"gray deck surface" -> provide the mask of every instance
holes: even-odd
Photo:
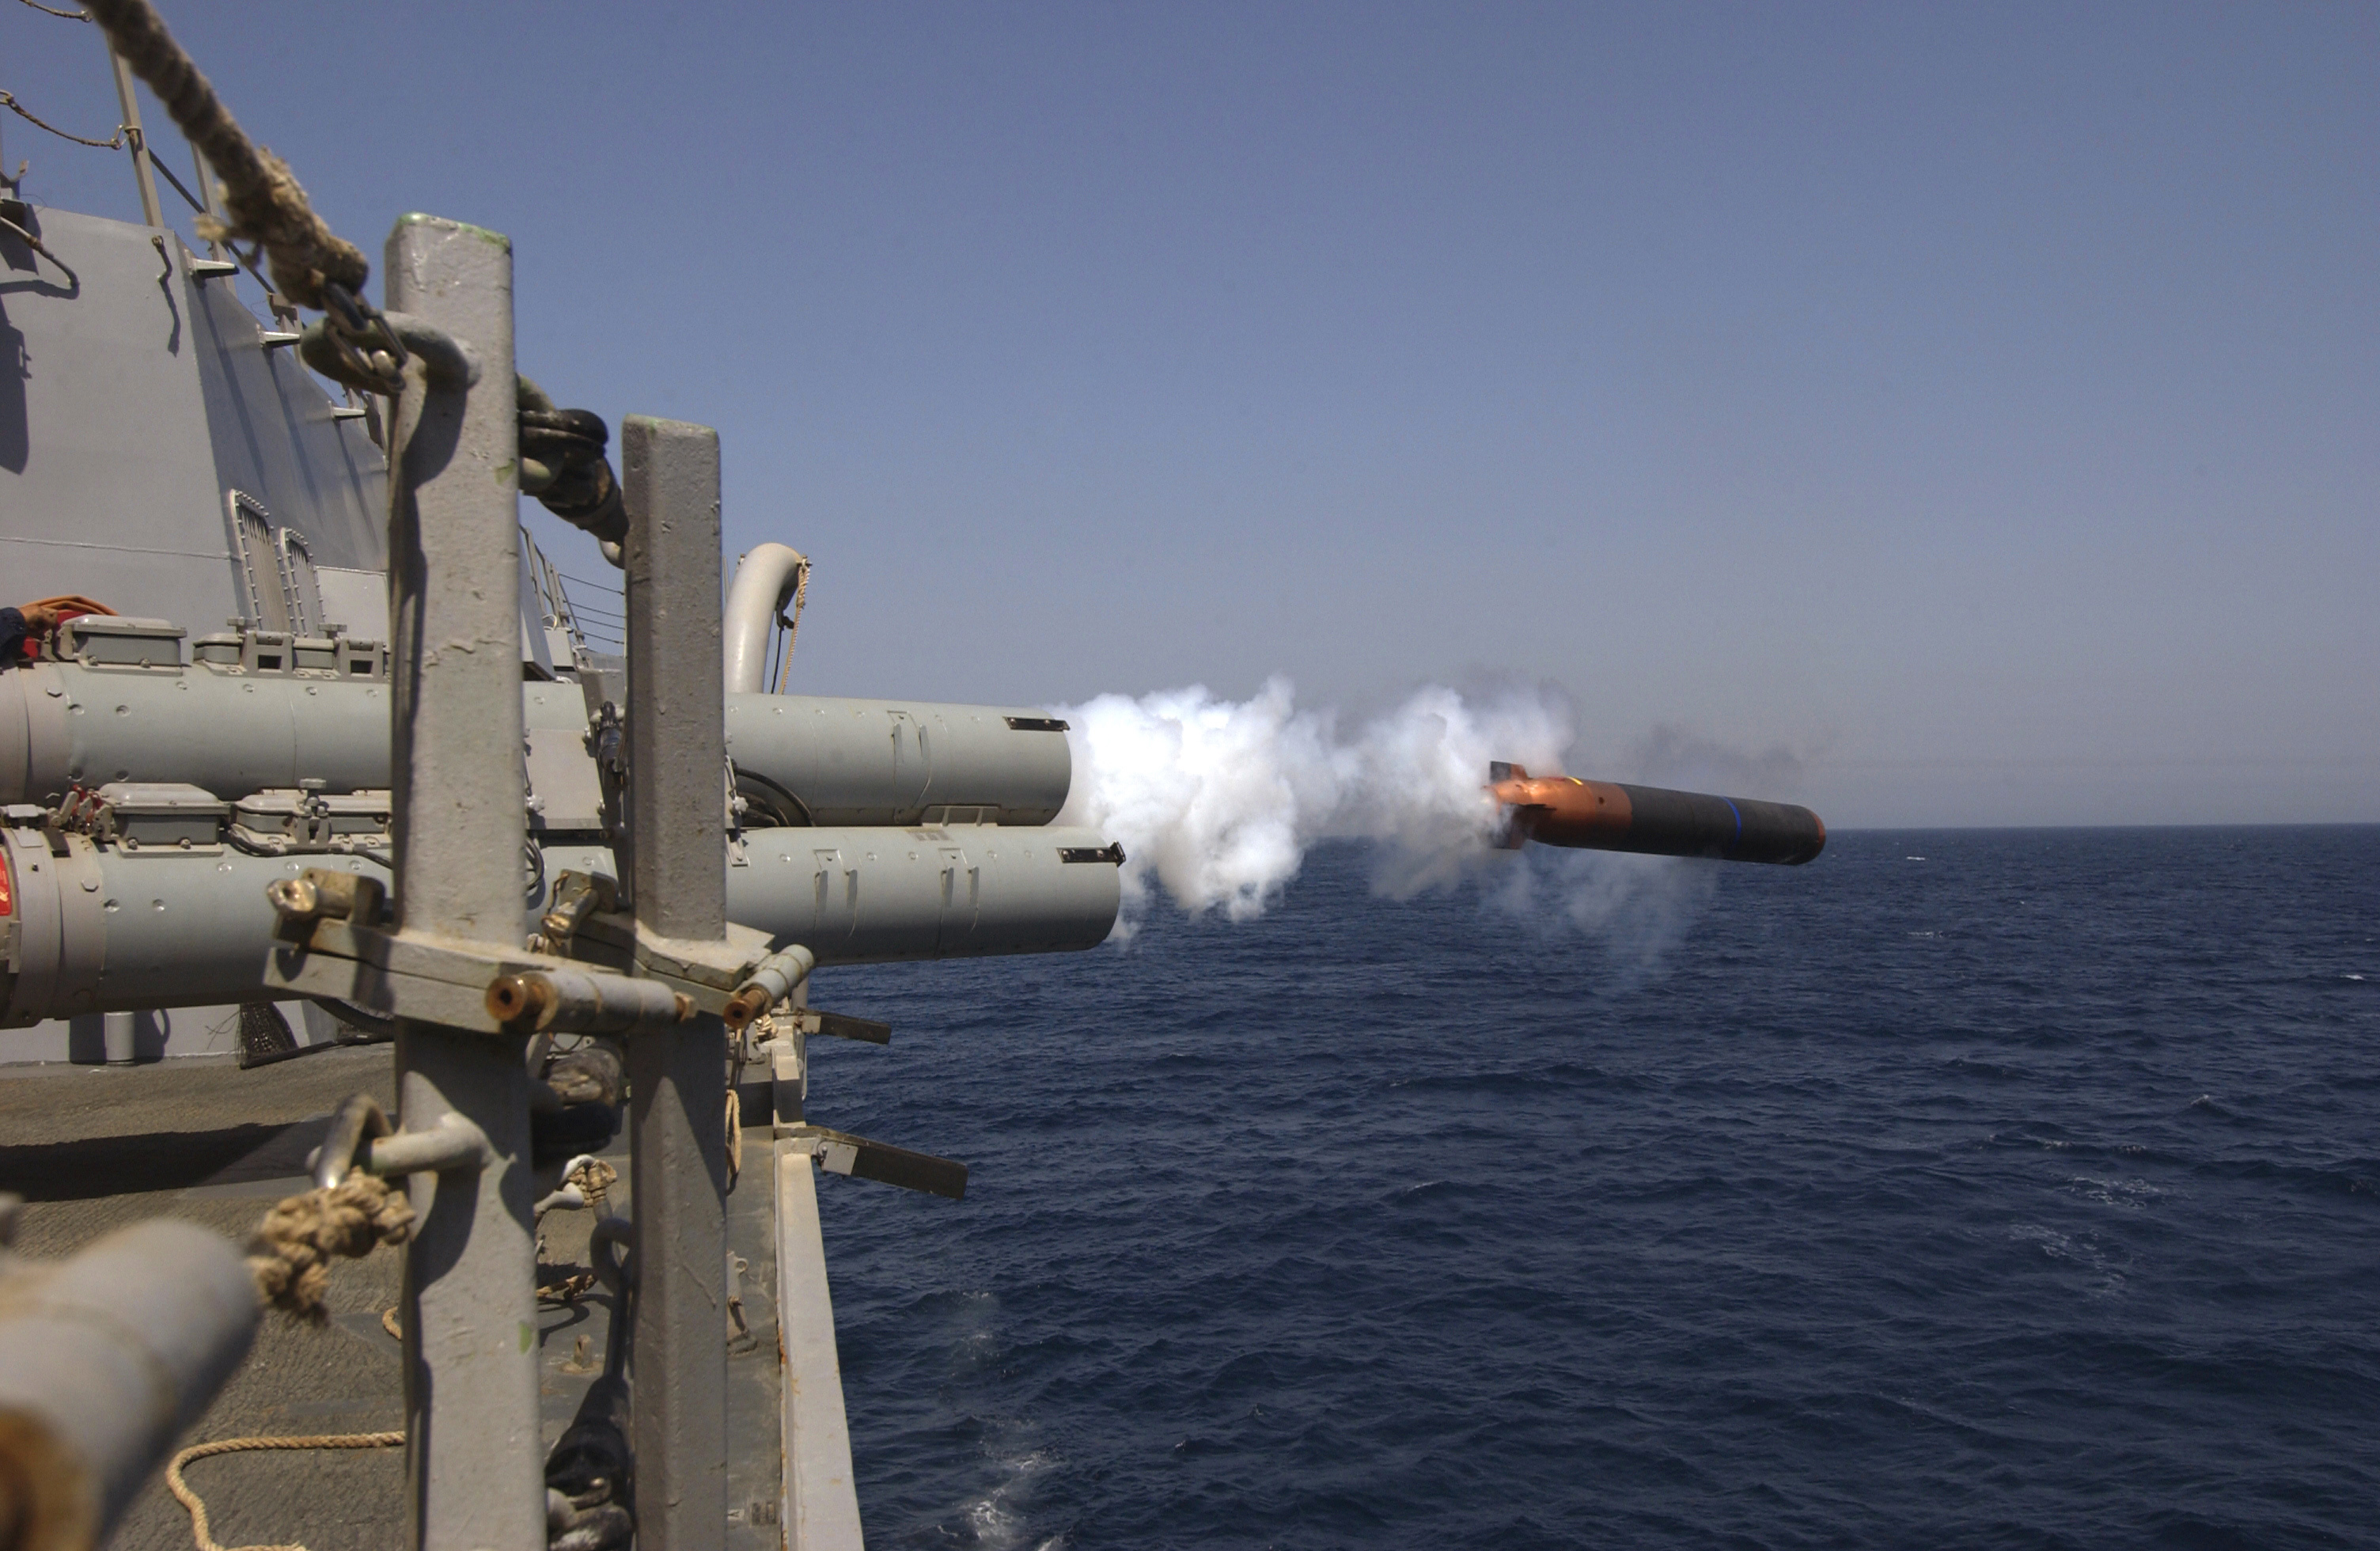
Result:
[[[30,1256],[61,1256],[116,1227],[152,1217],[185,1218],[241,1242],[277,1199],[307,1187],[305,1160],[339,1100],[361,1090],[394,1107],[392,1047],[338,1048],[244,1072],[227,1060],[178,1060],[127,1069],[79,1066],[0,1068],[0,1187],[27,1196],[17,1248]],[[255,1434],[313,1435],[393,1430],[402,1424],[399,1349],[380,1320],[396,1303],[400,1255],[387,1249],[333,1268],[329,1324],[317,1328],[268,1314],[249,1359],[185,1443]],[[207,1502],[215,1540],[227,1546],[300,1542],[310,1551],[389,1551],[404,1542],[402,1449],[273,1451],[212,1458],[191,1465],[188,1479]],[[541,1308],[545,1432],[549,1445],[573,1411],[588,1377],[565,1372],[582,1333],[598,1366],[604,1348],[607,1303],[600,1290],[576,1307]],[[110,1542],[116,1551],[187,1551],[192,1545],[188,1516],[165,1490],[160,1470]],[[591,1213],[563,1210],[545,1219],[546,1263],[571,1269],[584,1266]],[[773,1307],[757,1299],[762,1334],[772,1338]],[[625,1157],[613,1200],[626,1206]]]

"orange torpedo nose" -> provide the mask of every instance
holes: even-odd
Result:
[[[1490,766],[1489,792],[1506,812],[1506,844],[1517,845],[1526,839],[1559,846],[1789,865],[1803,864],[1820,854],[1827,839],[1823,823],[1813,811],[1797,806],[1566,777],[1533,777],[1522,767],[1499,762]]]

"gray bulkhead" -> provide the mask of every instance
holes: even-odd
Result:
[[[313,567],[325,618],[361,636],[385,636],[385,461],[367,432],[361,409],[334,400],[231,291],[228,267],[191,254],[173,231],[39,206],[30,214],[36,236],[74,272],[71,280],[9,234],[0,233],[0,602],[76,593],[99,600],[124,615],[188,621],[203,630],[255,611],[249,569],[282,558],[284,546],[244,557],[233,491],[246,497],[250,540],[287,531]],[[227,1051],[237,1046],[239,1009],[193,1005],[143,1018],[142,1053]],[[0,1061],[63,1059],[97,1048],[99,1034],[80,1018],[0,1038]],[[328,1018],[292,1004],[283,1010],[292,1024],[326,1036]]]
[[[91,596],[125,615],[179,620],[201,631],[250,612],[231,495],[241,491],[264,514],[267,527],[298,533],[330,600],[369,617],[334,620],[358,636],[384,636],[385,463],[358,409],[331,399],[280,335],[261,326],[233,293],[222,268],[188,253],[174,232],[62,211],[36,210],[41,239],[76,272],[76,286],[10,236],[0,233],[0,358],[13,357],[14,370],[0,370],[0,568],[9,602],[58,593]]]
[[[80,593],[126,616],[79,654],[0,673],[0,805],[17,806],[0,846],[17,884],[0,998],[0,1062],[93,1058],[102,1012],[141,1009],[143,1056],[234,1048],[241,1001],[254,999],[272,920],[262,885],[309,865],[385,874],[370,844],[259,854],[254,832],[317,794],[370,794],[390,782],[386,640],[385,464],[359,406],[334,401],[295,357],[294,336],[260,324],[232,291],[225,267],[189,254],[173,232],[43,208],[38,234],[77,273],[74,285],[11,237],[0,235],[0,346],[16,354],[0,388],[0,602]],[[813,950],[823,963],[1088,948],[1106,938],[1118,906],[1118,869],[1096,833],[1050,829],[1072,781],[1066,736],[1032,709],[736,693],[725,711],[740,829],[728,847],[732,917]],[[539,894],[565,866],[609,870],[589,711],[613,676],[556,677],[596,665],[525,587],[523,644],[530,833],[543,843]],[[178,783],[224,808],[209,833],[159,848],[108,832],[44,836],[29,808],[112,782]],[[332,1036],[328,1013],[291,1002],[283,1013],[311,1040]]]

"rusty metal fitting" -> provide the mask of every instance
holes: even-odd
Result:
[[[526,1031],[627,1034],[663,1030],[693,1018],[697,1008],[691,998],[656,980],[564,968],[500,975],[488,988],[484,1003],[490,1015],[508,1027]]]
[[[761,987],[747,985],[728,1000],[722,1014],[726,1026],[733,1031],[741,1031],[775,1003]]]
[[[552,1013],[557,1000],[552,983],[540,975],[517,975],[498,977],[488,988],[485,1003],[490,1015],[502,1023],[541,1023]]]
[[[554,951],[563,953],[589,916],[615,908],[617,898],[617,881],[605,875],[565,870],[555,878],[552,907],[540,922],[547,942]]]
[[[279,914],[285,916],[319,917],[322,913],[320,892],[312,883],[302,878],[277,880],[268,885],[265,891],[268,901]]]
[[[278,879],[265,887],[266,897],[285,921],[309,922],[324,917],[350,920],[360,927],[374,924],[385,896],[384,887],[378,878],[336,869],[309,868],[294,878]]]
[[[757,1018],[788,996],[804,982],[815,964],[815,955],[806,947],[795,945],[771,954],[756,965],[727,1003],[722,1017],[729,1029],[739,1032]]]

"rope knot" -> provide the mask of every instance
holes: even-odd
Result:
[[[360,1258],[381,1244],[399,1245],[407,1238],[416,1217],[405,1196],[376,1177],[358,1170],[332,1188],[309,1191],[279,1201],[259,1226],[251,1242],[249,1264],[264,1303],[311,1323],[324,1322],[329,1261],[334,1257]]]

